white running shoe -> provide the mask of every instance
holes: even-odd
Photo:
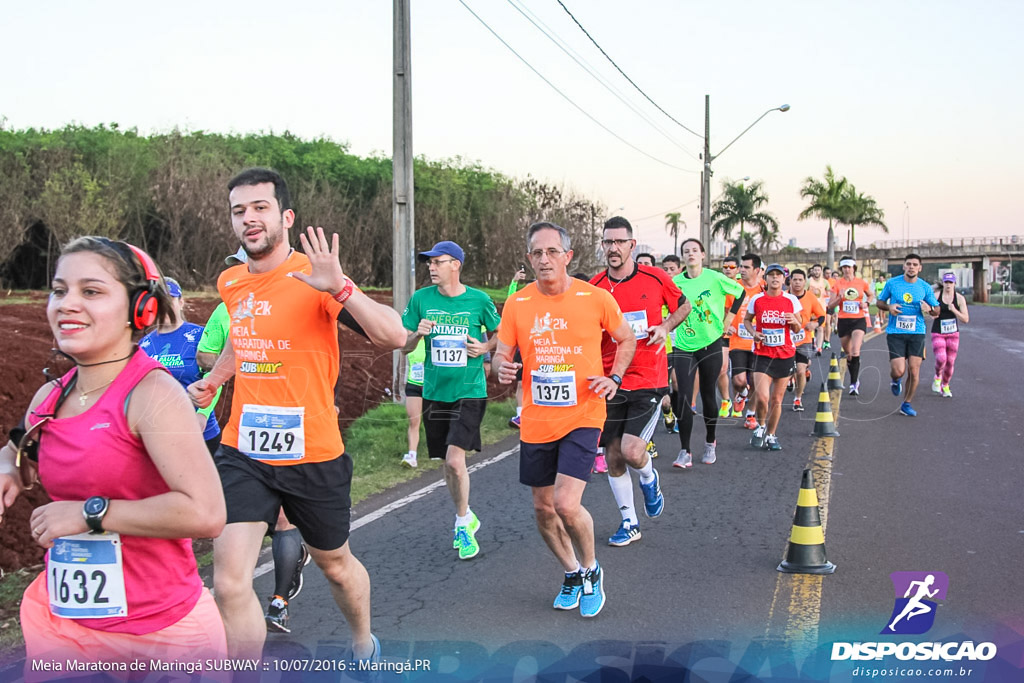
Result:
[[[412,469],[417,469],[417,455],[408,452],[402,456],[402,465]]]
[[[682,468],[692,468],[692,456],[688,450],[680,450],[677,457],[673,463],[673,467]]]
[[[702,458],[702,463],[710,465],[716,463],[716,442],[711,443],[706,443],[704,452]]]
[[[932,384],[931,388],[932,392],[937,393],[941,393],[942,387],[941,382],[941,378],[935,377]]]
[[[948,384],[942,386],[941,390],[941,394],[943,397],[950,398],[953,396],[950,388]]]

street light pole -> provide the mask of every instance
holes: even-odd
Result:
[[[701,241],[710,252],[711,245],[710,202],[710,188],[712,172],[711,163],[720,156],[741,137],[768,114],[774,111],[786,112],[790,109],[790,105],[786,104],[767,110],[723,148],[717,155],[710,155],[710,97],[706,94],[705,101],[705,127],[704,144],[701,201]]]
[[[710,212],[710,181],[712,173],[711,169],[710,138],[710,96],[705,95],[705,128],[703,157],[704,165],[702,175],[701,204],[701,242],[710,255],[711,245]]]

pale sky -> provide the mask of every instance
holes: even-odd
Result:
[[[798,222],[800,184],[809,175],[821,177],[827,163],[880,203],[892,234],[869,228],[858,233],[858,243],[901,238],[908,225],[911,238],[1024,234],[1024,219],[1017,205],[1024,145],[1020,120],[1024,99],[1018,71],[1023,62],[1024,3],[939,1],[770,2],[562,0],[622,69],[674,118],[701,134],[704,128],[704,94],[711,95],[711,149],[713,156],[766,110],[789,103],[791,111],[770,113],[714,162],[713,198],[722,179],[762,179],[783,236],[805,247],[824,246],[826,225],[816,220]],[[138,3],[61,1],[3,3],[1,115],[13,129],[113,122],[148,133],[174,129],[240,133],[274,131],[348,142],[355,154],[390,153],[392,90],[391,1],[375,0]],[[641,241],[671,250],[663,215],[678,208],[692,235],[699,231],[698,205],[701,140],[657,112],[604,59],[554,0],[465,0],[502,38],[593,117],[642,151],[692,173],[662,165],[627,146],[594,124],[528,69],[456,0],[412,0],[414,153],[434,159],[461,156],[513,177],[531,175],[576,189],[632,220]],[[687,153],[622,104],[525,19],[515,6],[533,14]],[[836,238],[845,245],[845,227]]]

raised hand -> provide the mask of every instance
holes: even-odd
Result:
[[[298,271],[291,271],[288,275],[309,285],[315,289],[335,295],[345,287],[345,276],[339,260],[339,236],[334,232],[329,245],[323,228],[308,226],[305,233],[300,233],[300,242],[303,250],[311,263],[311,273],[308,275]]]

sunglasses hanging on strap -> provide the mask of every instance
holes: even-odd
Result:
[[[24,420],[9,432],[10,441],[17,445],[15,463],[21,477],[22,485],[25,490],[30,490],[38,480],[38,452],[43,425],[55,417],[60,408],[68,397],[77,383],[77,371],[70,381],[63,387],[54,406],[53,413],[48,415],[35,415],[40,419],[28,428],[24,427]]]

